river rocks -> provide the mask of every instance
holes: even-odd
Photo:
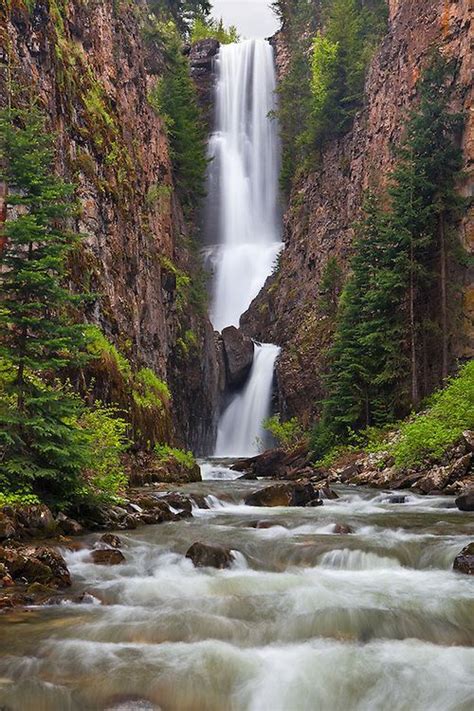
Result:
[[[231,550],[222,546],[216,545],[212,545],[199,542],[194,542],[186,553],[186,558],[191,559],[195,567],[212,567],[220,569],[227,568],[231,566],[235,559]]]
[[[353,533],[353,529],[349,525],[337,523],[334,526],[333,533],[342,535],[349,534]]]
[[[387,503],[392,504],[402,504],[406,503],[407,499],[407,497],[402,495],[392,495],[394,496],[389,496],[386,500]]]
[[[307,446],[303,444],[289,452],[282,448],[269,449],[258,455],[253,457],[237,460],[231,467],[232,470],[241,471],[259,477],[268,477],[280,479],[291,480],[297,479],[303,476],[314,479],[317,475],[316,470],[310,466],[310,456]],[[321,478],[326,478],[328,474],[323,474]]]
[[[221,333],[226,371],[226,383],[229,388],[237,388],[244,384],[249,374],[253,362],[254,354],[254,346],[252,340],[246,336],[234,326],[227,326]]]
[[[123,544],[120,538],[112,533],[105,533],[100,537],[99,541],[112,548],[118,549],[122,548]]]
[[[455,499],[455,503],[457,507],[460,511],[469,512],[474,512],[474,488],[463,493]]]
[[[247,496],[244,501],[247,506],[266,506],[270,507],[279,506],[291,506],[293,501],[293,488],[288,484],[282,483],[266,487]]]
[[[50,510],[47,506],[38,504],[39,505],[19,506],[21,507],[4,506],[0,511],[0,540],[37,538],[46,538],[55,535],[57,531],[57,524]]]
[[[245,498],[245,504],[251,506],[273,507],[278,506],[305,506],[315,501],[321,502],[314,505],[321,505],[322,502],[317,491],[309,481],[277,483],[254,492]]]
[[[121,564],[125,561],[125,557],[121,551],[117,549],[111,548],[107,548],[105,549],[101,548],[91,552],[91,558],[94,563],[98,565],[105,565],[112,566]]]
[[[160,482],[174,484],[198,482],[202,480],[200,468],[197,462],[190,464],[179,461],[171,456],[165,460],[157,458],[154,454],[145,452],[140,452],[128,457],[127,466],[130,486],[135,487],[141,487],[156,482]]]
[[[49,547],[44,546],[40,547],[17,545],[13,546],[0,548],[0,563],[14,581],[28,583],[38,582],[58,588],[68,587],[71,583],[70,575],[64,559],[59,552]]]
[[[56,517],[56,522],[58,531],[62,534],[68,536],[79,536],[84,534],[84,529],[81,524],[74,519],[67,517],[65,514],[61,513]]]
[[[469,575],[474,575],[474,542],[472,542],[464,548],[461,551],[456,557],[453,564],[453,570],[462,573]]]

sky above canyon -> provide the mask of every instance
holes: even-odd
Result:
[[[267,37],[273,34],[278,28],[279,22],[271,8],[271,2],[268,0],[214,0],[212,14],[218,19],[222,17],[225,25],[235,25],[240,36],[246,38]]]

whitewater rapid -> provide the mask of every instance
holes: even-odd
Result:
[[[12,711],[312,711],[469,711],[474,708],[474,579],[452,572],[452,559],[472,537],[471,517],[456,510],[450,497],[425,497],[409,495],[406,504],[390,504],[388,493],[338,488],[339,498],[319,508],[256,508],[243,505],[244,496],[269,482],[230,481],[236,474],[217,462],[207,462],[204,473],[217,479],[185,486],[184,490],[206,498],[209,509],[194,509],[194,518],[120,533],[127,562],[115,567],[94,566],[87,550],[64,551],[74,579],[73,595],[88,591],[88,604],[55,606],[22,613],[15,624],[0,616],[0,705]],[[198,569],[184,555],[192,540],[228,546],[237,552],[234,566],[230,570]],[[350,526],[352,534],[336,534],[335,524]],[[264,519],[267,527],[254,527]]]

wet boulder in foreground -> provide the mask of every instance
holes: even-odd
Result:
[[[460,511],[469,512],[474,512],[474,489],[470,489],[459,496],[455,499],[455,503],[457,507]]]
[[[217,545],[212,545],[199,542],[194,542],[186,553],[186,557],[192,561],[195,567],[212,567],[220,569],[227,568],[231,566],[235,559],[231,549]]]
[[[472,542],[464,548],[461,551],[456,557],[453,564],[453,569],[454,571],[469,575],[474,575],[474,542]]]

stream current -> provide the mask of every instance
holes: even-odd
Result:
[[[206,496],[210,509],[195,509],[193,519],[146,527],[122,534],[126,563],[111,568],[92,564],[87,550],[65,553],[74,580],[73,595],[87,590],[87,604],[65,604],[0,617],[0,708],[15,711],[93,711],[101,709],[184,711],[471,711],[474,707],[474,579],[452,572],[453,558],[473,536],[472,518],[456,509],[451,498],[409,496],[404,504],[390,503],[388,493],[352,488],[338,488],[339,497],[318,508],[255,508],[243,505],[244,496],[269,482],[230,480],[233,475],[221,461],[202,463],[205,482],[183,486],[181,490]],[[195,540],[228,546],[238,552],[230,570],[196,569],[184,554]],[[349,525],[354,533],[335,534],[335,524]],[[256,522],[264,519],[270,527],[254,528]]]

